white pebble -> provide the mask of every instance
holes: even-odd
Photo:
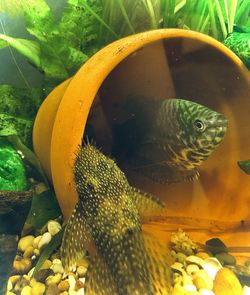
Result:
[[[34,236],[30,235],[26,236],[25,236],[20,239],[18,243],[18,250],[21,250],[19,251],[23,252],[25,251],[27,247],[32,246],[34,240]]]
[[[75,276],[69,275],[68,278],[69,283],[70,287],[69,286],[69,291],[71,291],[75,289],[76,281],[74,277]]]
[[[51,238],[52,238],[50,233],[49,232],[45,232],[40,240],[38,244],[38,249],[40,250],[44,248],[51,240]]]
[[[79,282],[80,281],[84,284],[85,284],[85,280],[87,279],[83,278],[79,278]]]
[[[191,284],[189,285],[185,285],[184,284],[183,289],[188,292],[194,292],[198,290],[196,288],[195,285]]]
[[[53,236],[57,234],[61,229],[62,228],[60,224],[61,223],[56,222],[58,221],[50,220],[52,221],[49,221],[47,226],[48,228],[48,232]]]
[[[82,288],[78,290],[76,294],[79,295],[84,295],[84,288]]]
[[[204,295],[214,295],[216,294],[212,291],[207,289],[200,289],[199,292],[199,294]]]
[[[243,287],[243,291],[242,295],[250,295],[250,287],[246,286]]]
[[[202,267],[207,273],[210,277],[211,278],[214,280],[217,273],[222,267],[222,266],[218,259],[217,259],[213,257],[210,257],[202,261],[201,265]]]

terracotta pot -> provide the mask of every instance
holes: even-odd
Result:
[[[35,123],[33,137],[35,150],[47,174],[53,182],[58,199],[65,218],[67,219],[75,205],[77,198],[72,171],[76,151],[82,140],[87,119],[95,130],[97,145],[103,147],[103,152],[109,152],[112,145],[112,135],[110,131],[112,122],[121,122],[124,117],[122,102],[129,95],[145,95],[157,98],[179,97],[193,100],[206,105],[224,114],[229,120],[229,127],[224,141],[201,167],[201,178],[198,182],[168,185],[160,185],[130,171],[126,171],[131,184],[140,187],[157,195],[166,201],[169,215],[157,222],[145,226],[145,230],[152,230],[159,238],[168,240],[170,231],[182,226],[193,238],[203,242],[210,237],[219,236],[230,246],[250,246],[250,176],[245,175],[237,166],[237,161],[250,158],[250,132],[249,123],[250,101],[249,97],[250,80],[249,73],[237,56],[216,40],[203,34],[190,31],[174,29],[164,29],[137,34],[117,41],[105,47],[85,63],[70,81],[68,80],[54,89],[41,106]]]

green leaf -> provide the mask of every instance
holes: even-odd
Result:
[[[46,190],[40,194],[33,197],[31,208],[27,219],[26,222],[31,225],[38,229],[41,229],[49,220],[54,219],[61,215],[61,211],[59,207],[58,202],[53,191],[49,190]]]
[[[59,34],[58,33],[56,25],[55,17],[45,0],[21,0],[27,29],[29,33],[36,37],[40,41],[45,41],[45,42],[55,34]]]
[[[24,165],[20,156],[10,143],[4,138],[0,138],[0,192],[5,190],[10,191],[23,191],[29,187],[27,182],[25,169]]]
[[[239,161],[237,162],[239,166],[245,173],[250,175],[250,160],[246,160],[244,161]]]
[[[39,270],[43,264],[51,255],[61,244],[63,236],[64,230],[65,228],[63,227],[57,234],[53,236],[51,240],[45,248],[39,258],[35,266],[34,272],[33,273],[33,277],[36,279],[37,274]]]
[[[5,41],[11,46],[24,56],[33,64],[37,67],[40,68],[40,48],[38,43],[37,42],[25,39],[13,38],[4,34],[0,34],[0,39],[1,39]]]
[[[31,150],[26,146],[24,145],[18,136],[14,135],[10,135],[7,137],[9,141],[14,147],[22,156],[24,162],[26,162],[36,169],[36,170],[40,175],[41,176],[43,181],[48,188],[49,186],[49,185],[46,177],[41,166],[40,162],[32,150]]]
[[[8,42],[4,41],[5,40],[0,40],[0,49],[2,49],[8,46]]]

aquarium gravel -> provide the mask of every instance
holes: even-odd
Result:
[[[250,271],[250,261],[247,261],[244,266],[236,265],[236,261],[234,257],[226,252],[218,259],[210,252],[201,247],[186,234],[183,230],[180,229],[171,235],[171,254],[173,258],[173,262],[171,268],[173,272],[172,295],[219,295],[224,294],[231,295],[247,295],[250,291],[249,283]],[[66,295],[84,295],[85,278],[88,268],[89,261],[87,257],[79,261],[74,271],[65,272],[61,260],[59,250],[54,251],[52,255],[46,259],[34,278],[33,274],[36,262],[42,252],[51,240],[51,238],[61,230],[61,224],[56,220],[51,220],[42,231],[33,235],[29,234],[23,236],[18,243],[18,251],[13,266],[13,272],[9,279],[7,289],[6,295],[31,295],[51,295],[55,294]],[[248,281],[242,284],[235,274],[240,267],[245,269],[245,277],[248,271]],[[179,248],[180,243],[185,243],[185,247]]]

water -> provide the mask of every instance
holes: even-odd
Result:
[[[155,195],[167,204],[166,216],[153,216],[153,223],[147,219],[142,228],[165,244],[169,244],[171,233],[181,228],[201,247],[211,238],[220,237],[241,266],[249,259],[250,235],[249,227],[250,177],[238,167],[237,161],[250,159],[249,140],[250,136],[248,115],[250,109],[249,92],[250,88],[249,65],[249,4],[247,0],[236,1],[186,1],[87,1],[77,5],[67,6],[66,1],[59,5],[55,1],[34,3],[21,7],[15,1],[0,5],[0,32],[12,37],[28,39],[35,43],[18,43],[8,40],[11,45],[0,50],[0,86],[7,83],[15,88],[1,93],[0,114],[0,136],[7,136],[13,145],[10,149],[26,155],[24,165],[29,188],[35,189],[41,200],[33,203],[32,214],[28,220],[36,229],[25,226],[25,235],[37,236],[47,230],[46,220],[58,218],[61,214],[54,196],[54,190],[63,215],[67,220],[76,204],[77,196],[75,191],[72,169],[75,154],[84,137],[93,142],[106,155],[116,157],[113,153],[115,144],[114,128],[126,122],[134,113],[124,107],[129,96],[145,96],[157,100],[169,98],[180,98],[197,102],[223,114],[228,120],[228,130],[223,141],[209,158],[199,169],[200,177],[198,181],[163,185],[151,180],[132,169],[126,159],[117,159],[130,184]],[[93,54],[111,42],[121,37],[148,30],[163,28],[177,28],[182,30],[141,35],[134,39],[126,40],[91,58]],[[15,235],[20,236],[23,223],[28,214],[24,209],[18,222],[20,229],[14,233],[8,230],[5,223],[0,223],[1,237],[10,236],[14,250],[17,244]],[[50,90],[77,72],[69,83],[50,95],[39,112],[33,132],[33,144],[25,139],[31,136],[36,111]],[[30,244],[29,264],[22,275],[31,269],[40,255],[39,247]],[[5,220],[9,220],[9,230],[14,223],[6,217],[16,205],[11,201],[7,204],[1,200],[0,207]],[[26,285],[32,285],[27,277],[9,287],[9,291],[19,295]],[[11,179],[13,170],[0,166],[0,177]],[[228,36],[236,36],[235,45],[230,43],[233,38],[225,44],[237,53],[237,57],[222,44]],[[36,158],[30,151],[34,150],[50,182],[49,188]],[[249,285],[249,269],[243,268],[245,281],[240,278],[242,285]],[[23,253],[19,248],[17,260],[23,261]],[[20,194],[13,192],[18,203]],[[46,282],[44,287],[40,285],[42,295],[45,291]],[[78,274],[77,284],[82,288]],[[76,72],[89,59],[85,67]],[[205,33],[196,35],[195,31]],[[6,242],[2,238],[3,248]],[[31,290],[26,286],[26,293]]]

